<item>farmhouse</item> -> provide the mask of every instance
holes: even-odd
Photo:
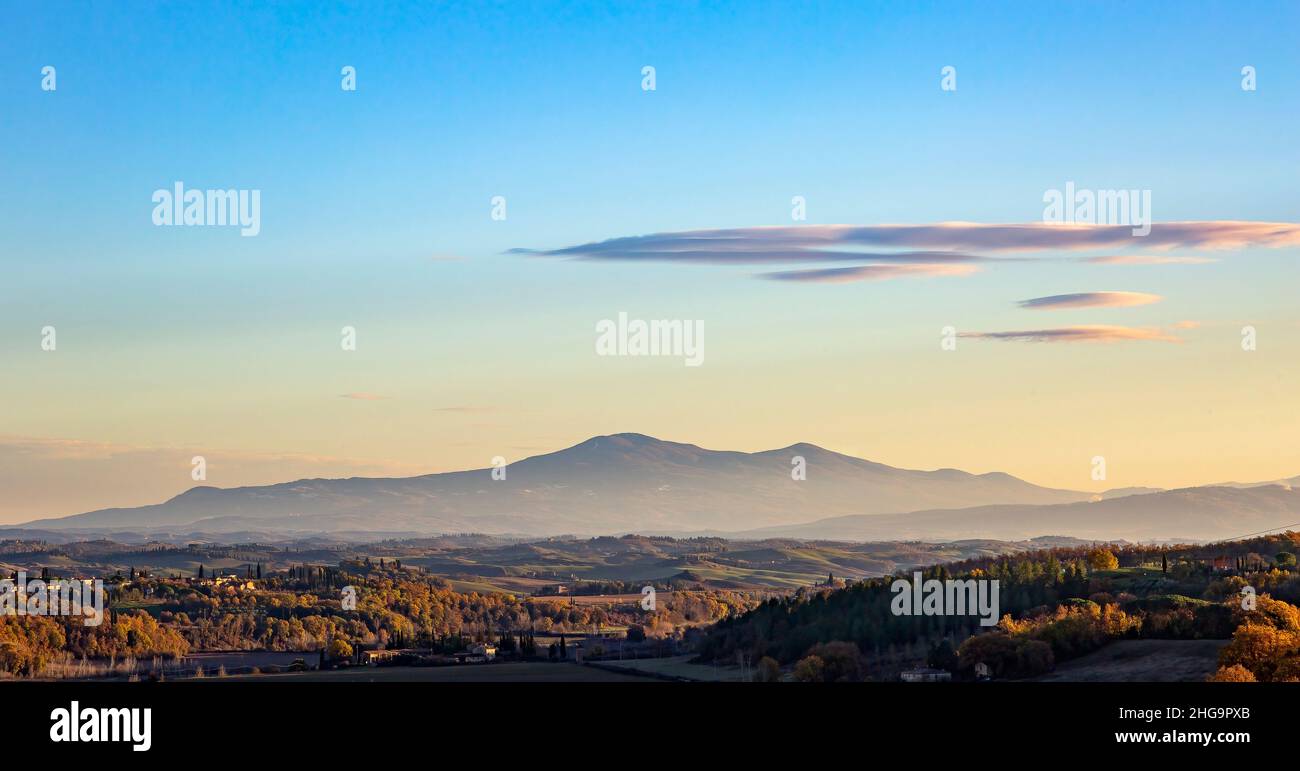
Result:
[[[945,670],[930,668],[919,668],[903,671],[900,676],[903,682],[935,682],[950,681],[952,677],[951,673]]]
[[[368,650],[362,652],[362,663],[373,666],[390,661],[402,653],[397,650],[388,649],[384,650]]]
[[[486,663],[493,660],[496,657],[497,649],[495,645],[484,643],[478,643],[471,646],[468,650],[455,653],[453,655],[457,663]]]

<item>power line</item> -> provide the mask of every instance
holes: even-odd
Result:
[[[1298,526],[1300,526],[1300,522],[1298,522],[1262,531],[1222,539],[1211,543],[1222,543],[1244,539],[1254,536],[1268,534],[1278,530],[1283,530]]]

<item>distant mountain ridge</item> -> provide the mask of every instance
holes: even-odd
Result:
[[[594,437],[569,448],[510,463],[504,480],[494,480],[488,468],[401,478],[306,479],[265,486],[233,488],[196,487],[165,502],[148,506],[99,510],[61,518],[35,520],[22,526],[52,530],[74,529],[125,530],[166,529],[213,533],[246,531],[420,533],[470,532],[539,535],[746,529],[785,525],[837,516],[890,514],[925,509],[947,509],[996,504],[1040,505],[1088,500],[1092,494],[1037,486],[1004,473],[973,474],[951,468],[926,471],[902,469],[838,453],[808,443],[754,453],[713,450],[632,433]],[[792,479],[793,460],[798,456],[806,463],[807,479]]]
[[[885,538],[941,541],[973,537],[1010,540],[1056,534],[1105,541],[1117,540],[1186,542],[1223,540],[1288,528],[1300,529],[1300,490],[1289,486],[1263,484],[1237,487],[1217,486],[1188,488],[1105,498],[1095,501],[1045,505],[996,505],[950,510],[936,510],[873,516],[852,515],[793,525],[717,534],[723,537],[741,539],[772,538],[795,538],[874,542]]]

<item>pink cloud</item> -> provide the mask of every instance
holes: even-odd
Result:
[[[1103,307],[1130,307],[1156,303],[1164,299],[1159,295],[1141,292],[1125,291],[1096,291],[1090,292],[1066,294],[1034,298],[1018,302],[1021,308],[1032,309],[1060,310],[1065,309]]]
[[[548,250],[512,249],[511,253],[590,260],[619,260],[714,264],[748,264],[845,261],[923,263],[983,261],[994,255],[1040,251],[1078,251],[1121,248],[1200,249],[1282,248],[1300,246],[1300,223],[1213,220],[1155,223],[1147,235],[1137,236],[1130,225],[1098,225],[1045,223],[987,224],[956,222],[922,224],[777,226],[668,232],[616,238]],[[1123,255],[1102,259],[1122,263],[1134,258]],[[891,254],[880,249],[910,250]],[[855,246],[873,251],[855,252]]]
[[[851,267],[782,271],[759,274],[761,278],[782,281],[818,283],[845,283],[863,281],[877,281],[908,277],[964,276],[979,271],[978,266],[967,264],[873,264]]]

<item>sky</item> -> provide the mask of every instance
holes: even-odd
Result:
[[[1263,480],[1300,475],[1298,264],[1300,68],[1296,3],[720,3],[180,4],[0,4],[0,523],[161,501],[194,485],[192,458],[206,458],[206,484],[228,487],[320,476],[406,475],[471,468],[559,449],[595,435],[631,431],[712,448],[754,451],[805,442],[899,467],[1004,471],[1042,485],[1085,490]],[[701,324],[704,346],[699,367],[673,356],[598,356],[596,325],[620,317]],[[1046,193],[1074,189],[1148,191],[1152,230],[1141,238],[1114,224],[1044,225]],[[156,225],[154,191],[183,188],[259,191],[259,228]],[[343,327],[355,329],[355,351],[342,348]],[[355,90],[343,89],[343,67],[355,68]]]

